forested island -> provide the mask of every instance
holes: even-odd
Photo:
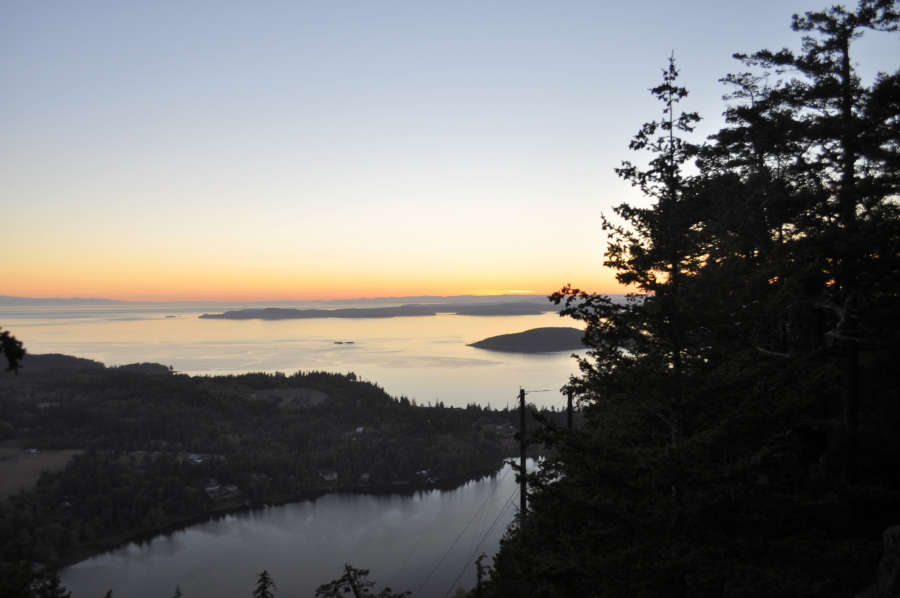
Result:
[[[558,310],[556,306],[545,303],[532,303],[519,301],[506,303],[455,303],[411,304],[389,307],[344,308],[326,309],[266,308],[253,308],[228,311],[218,314],[201,314],[198,318],[209,319],[231,319],[235,320],[254,319],[272,320],[324,318],[383,318],[425,316],[432,316],[442,313],[452,313],[458,315],[485,316],[535,315]]]
[[[582,338],[585,332],[577,328],[565,327],[542,327],[521,332],[494,336],[469,344],[472,347],[489,350],[507,352],[530,353],[555,352],[585,349]]]
[[[486,410],[473,403],[464,408],[417,404],[403,397],[393,399],[375,384],[358,380],[355,375],[317,372],[206,377],[180,376],[161,364],[139,364],[109,368],[98,362],[61,355],[25,355],[17,375],[6,372],[0,390],[0,448],[37,461],[66,448],[72,461],[38,477],[35,485],[15,491],[0,503],[0,551],[3,576],[11,580],[23,560],[59,566],[134,538],[238,508],[300,499],[331,491],[402,492],[448,484],[496,471],[506,457],[515,454],[515,412]]]

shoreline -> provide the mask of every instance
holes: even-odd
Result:
[[[264,510],[271,507],[316,500],[324,496],[331,494],[408,495],[431,490],[446,491],[456,489],[469,482],[496,475],[507,462],[506,458],[496,469],[482,469],[437,479],[432,482],[426,480],[389,484],[357,485],[319,487],[301,491],[291,495],[275,497],[264,501],[226,501],[205,512],[189,516],[169,523],[161,527],[130,532],[117,536],[98,540],[90,544],[84,545],[61,557],[54,563],[57,570],[67,568],[101,554],[115,550],[131,543],[144,544],[160,536],[169,535],[196,525],[225,517],[232,514]]]

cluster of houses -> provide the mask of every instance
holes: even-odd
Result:
[[[209,497],[214,500],[219,499],[236,498],[242,496],[238,486],[233,484],[221,485],[217,480],[210,478],[205,485],[204,490]]]
[[[324,470],[318,472],[320,478],[324,481],[330,483],[336,483],[339,478],[338,472],[331,470]],[[369,483],[371,479],[370,474],[366,472],[360,475],[359,479],[359,483],[364,485]]]
[[[437,479],[430,475],[430,470],[425,469],[415,472],[415,475],[421,480],[431,484],[436,483]]]
[[[224,455],[214,454],[204,454],[190,453],[185,456],[184,457],[182,452],[182,458],[189,463],[196,465],[200,465],[206,462],[217,461],[224,461],[225,459]]]

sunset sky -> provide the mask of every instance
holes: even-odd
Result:
[[[39,297],[86,296],[146,300],[273,300],[524,291],[547,294],[567,282],[599,292],[620,292],[604,267],[600,216],[622,201],[642,201],[612,170],[628,154],[627,141],[642,123],[659,113],[648,92],[672,50],[691,94],[684,106],[704,115],[703,136],[721,124],[721,75],[740,69],[731,52],[799,45],[789,26],[791,13],[822,8],[829,2],[692,0],[683,2],[145,2],[1,2],[0,7],[0,203],[5,254],[0,263],[0,294]],[[865,77],[896,67],[900,49],[895,35],[869,34],[854,51]]]

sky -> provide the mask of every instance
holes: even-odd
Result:
[[[612,171],[628,155],[627,142],[642,123],[660,112],[648,92],[672,51],[690,94],[683,106],[704,116],[697,140],[721,126],[723,88],[716,80],[741,66],[730,57],[736,51],[799,46],[799,36],[789,30],[791,13],[822,9],[825,3],[796,1],[568,2],[348,2],[121,2],[0,0],[0,208],[5,254],[0,263],[0,294],[39,297],[103,297],[132,300],[299,300],[359,297],[552,292],[567,282],[595,292],[622,292],[603,263],[601,216],[621,202],[646,202]],[[898,37],[871,33],[853,51],[864,78],[897,67]]]

